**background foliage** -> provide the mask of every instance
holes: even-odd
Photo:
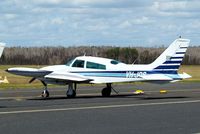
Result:
[[[44,65],[63,64],[67,62],[69,60],[77,56],[85,55],[90,56],[94,56],[105,57],[114,59],[127,63],[131,64],[134,63],[142,64],[146,64],[150,63],[156,59],[166,48],[145,48],[121,47],[115,47],[105,46],[101,47],[91,46],[92,47],[85,46],[82,46],[78,47],[13,47],[5,48],[4,52],[1,59],[0,60],[0,64],[7,65]],[[188,65],[200,65],[200,47],[190,47],[187,52],[183,62],[183,64]]]

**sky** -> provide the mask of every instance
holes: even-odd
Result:
[[[200,0],[0,0],[0,41],[7,43],[7,46],[58,46],[56,45],[65,46],[78,46],[83,45],[98,46],[103,45],[122,46],[139,46],[143,47],[160,46],[167,46],[181,35],[184,38],[190,38],[192,46],[196,45],[200,47]]]

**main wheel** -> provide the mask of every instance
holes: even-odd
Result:
[[[49,96],[49,92],[46,90],[42,92],[41,97],[46,98],[50,97]]]
[[[67,97],[70,98],[72,98],[76,97],[76,93],[75,90],[69,91],[68,89],[67,93]]]
[[[103,88],[101,94],[102,92],[102,96],[105,97],[109,97],[111,94],[111,89],[106,87],[107,88]]]

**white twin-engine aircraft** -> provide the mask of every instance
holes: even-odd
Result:
[[[7,72],[18,75],[32,77],[30,83],[37,79],[41,81],[45,87],[41,97],[49,97],[49,93],[47,89],[47,84],[60,84],[68,85],[67,96],[70,97],[76,97],[76,85],[82,83],[92,83],[96,84],[101,83],[105,83],[106,87],[102,89],[102,96],[110,96],[112,88],[112,83],[123,82],[133,82],[137,81],[152,82],[173,82],[192,77],[186,73],[180,74],[177,72],[180,66],[187,49],[189,45],[190,40],[186,39],[179,38],[174,41],[153,63],[145,65],[137,64],[139,65],[127,64],[112,59],[102,58],[98,57],[84,56],[77,57],[64,65],[57,65],[44,67],[39,69],[29,68],[22,68],[24,67],[16,68],[10,68],[6,70]]]

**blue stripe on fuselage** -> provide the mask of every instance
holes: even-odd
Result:
[[[84,76],[88,76],[103,77],[113,77],[126,78],[127,72],[131,72],[136,74],[138,73],[142,73],[146,72],[146,74],[174,74],[172,75],[177,74],[177,71],[172,70],[168,71],[170,70],[166,71],[168,70],[164,71],[165,70],[161,71],[155,71],[157,70],[148,71],[133,71],[127,70],[129,71],[84,71],[70,72],[73,73],[77,73]]]

